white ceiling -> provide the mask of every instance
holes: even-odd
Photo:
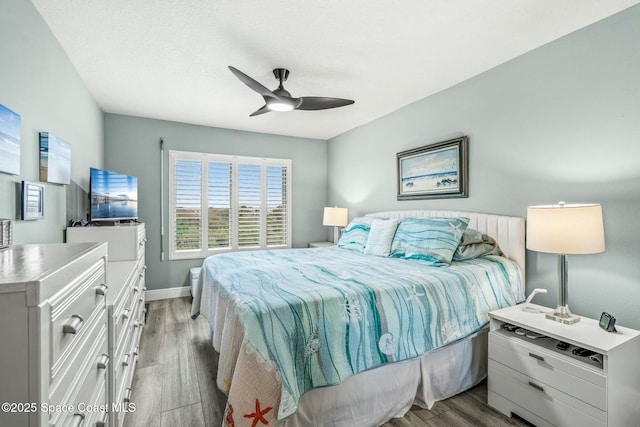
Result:
[[[640,2],[632,0],[298,0],[32,0],[62,46],[101,108],[106,112],[266,133],[328,139],[373,120],[401,107],[449,87],[544,44]],[[249,118],[249,114],[263,105],[263,99],[238,80],[228,69],[231,64],[271,89],[278,87],[271,70],[280,66],[292,71],[285,86],[294,96],[329,96],[354,99],[356,104],[332,110],[275,112]]]

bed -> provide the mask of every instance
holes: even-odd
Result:
[[[244,252],[216,255],[205,259],[194,298],[192,315],[205,315],[212,329],[212,343],[219,356],[217,385],[229,397],[222,425],[233,426],[283,425],[288,427],[307,426],[374,426],[404,415],[413,404],[429,408],[436,402],[470,388],[486,377],[487,311],[520,303],[524,296],[524,222],[523,218],[457,211],[416,210],[377,212],[360,219],[367,233],[393,222],[398,223],[390,255],[380,256],[353,250],[347,238],[341,247]],[[439,252],[412,252],[397,241],[415,239],[412,227],[427,222],[453,230],[445,236],[460,239],[463,231],[475,230],[494,238],[503,253],[441,263]],[[347,229],[353,236],[356,229],[354,219]]]

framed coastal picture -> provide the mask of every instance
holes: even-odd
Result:
[[[21,132],[21,116],[0,104],[0,172],[15,175],[20,175],[20,154]]]
[[[40,132],[40,181],[59,184],[70,184],[71,170],[71,145],[49,132]]]
[[[407,200],[437,198],[453,198],[468,197],[468,136],[461,137],[397,153],[397,200]]]

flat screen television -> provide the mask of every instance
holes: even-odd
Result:
[[[90,221],[107,221],[114,222],[124,220],[134,220],[138,218],[137,177],[95,168],[91,168],[90,177]]]

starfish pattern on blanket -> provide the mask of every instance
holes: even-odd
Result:
[[[272,407],[267,407],[261,410],[259,401],[256,397],[255,404],[255,411],[256,412],[242,415],[246,418],[253,418],[252,422],[251,427],[256,427],[259,422],[268,426],[269,422],[264,417],[265,414],[272,410]]]
[[[459,238],[462,234],[461,225],[460,223],[457,224],[449,223],[450,226],[455,238]]]

